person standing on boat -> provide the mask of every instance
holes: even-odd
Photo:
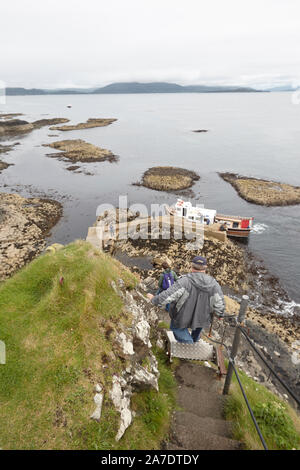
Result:
[[[200,337],[202,329],[210,326],[213,313],[220,317],[224,316],[225,305],[223,292],[217,281],[206,273],[207,265],[207,261],[205,257],[197,256],[192,259],[191,266],[191,272],[181,277],[168,289],[155,296],[151,294],[146,294],[152,303],[160,307],[164,307],[170,303],[169,313],[171,320],[170,328],[178,342],[187,343],[193,343],[198,341]],[[190,334],[189,328],[192,330]]]

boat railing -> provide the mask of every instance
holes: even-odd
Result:
[[[220,214],[216,214],[215,218],[229,219],[240,220],[245,220],[243,219],[251,220],[254,218],[252,217],[239,216]]]

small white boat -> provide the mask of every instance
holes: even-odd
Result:
[[[222,231],[226,231],[228,236],[238,238],[242,238],[246,239],[249,235],[253,226],[254,217],[246,217],[217,214],[217,210],[208,209],[198,206],[192,206],[192,204],[181,199],[178,199],[175,205],[171,207],[166,206],[166,210],[169,214],[178,216],[179,217],[183,217],[192,222],[197,222],[209,225],[214,224],[218,224],[218,229]]]

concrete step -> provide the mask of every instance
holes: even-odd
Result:
[[[171,438],[171,442],[174,446],[178,445],[177,449],[196,450],[241,450],[241,445],[238,441],[209,432],[208,431],[200,430],[191,426],[174,425],[173,431],[176,435],[176,442],[172,442],[172,435]]]
[[[222,419],[223,401],[223,397],[212,391],[210,394],[207,390],[202,390],[195,388],[188,387],[184,385],[178,387],[178,401],[179,405],[183,410],[194,414],[201,417],[210,417],[216,419]]]
[[[199,364],[195,364],[188,362],[182,362],[176,371],[176,378],[179,384],[183,384],[186,386],[199,389],[204,390],[210,393],[213,392],[218,393],[221,389],[221,383],[215,370],[215,369],[203,366],[204,367],[200,367]]]
[[[89,236],[86,238],[86,242],[90,243],[93,246],[98,249],[102,250],[102,242],[99,238],[91,236]]]
[[[231,438],[232,436],[232,426],[231,422],[220,419],[208,417],[201,417],[192,413],[184,411],[177,411],[174,415],[174,426],[184,426],[188,428],[211,433],[224,437]]]

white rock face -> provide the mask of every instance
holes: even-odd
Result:
[[[102,407],[104,395],[102,391],[102,387],[98,384],[96,384],[95,390],[97,392],[94,397],[94,401],[96,405],[95,411],[94,412],[91,416],[90,418],[95,420],[99,422],[101,418]]]
[[[151,348],[150,335],[150,327],[149,323],[145,320],[140,320],[135,326],[135,336],[139,339],[146,345],[150,348]]]
[[[127,355],[133,355],[134,353],[133,344],[131,339],[127,338],[125,334],[122,331],[117,338],[117,342],[118,341],[121,347],[124,354]]]
[[[146,389],[150,387],[156,389],[158,392],[158,378],[152,373],[142,366],[138,365],[140,366],[137,366],[134,373],[131,378],[131,383],[137,385],[141,387],[146,386]]]
[[[119,280],[117,283],[112,282],[111,285],[115,292],[121,297],[125,307],[132,319],[132,323],[129,328],[125,326],[122,332],[115,338],[121,349],[122,354],[126,356],[127,364],[120,376],[113,376],[113,384],[109,394],[114,406],[120,414],[120,424],[118,432],[116,436],[117,441],[121,439],[125,432],[132,422],[133,416],[130,406],[130,402],[133,390],[152,388],[158,391],[158,380],[159,374],[157,361],[151,349],[151,343],[150,339],[151,331],[151,325],[155,325],[158,317],[153,306],[153,309],[139,288],[129,292],[125,289],[124,283]],[[144,360],[148,366],[144,368]]]
[[[123,387],[127,385],[126,381],[120,377],[114,376],[113,379],[113,386],[110,392],[110,397],[115,407],[120,413],[120,426],[118,432],[116,436],[116,440],[119,441],[127,429],[130,425],[132,421],[132,414],[130,408],[130,403],[131,391],[130,389],[124,390],[122,387],[123,384]]]

